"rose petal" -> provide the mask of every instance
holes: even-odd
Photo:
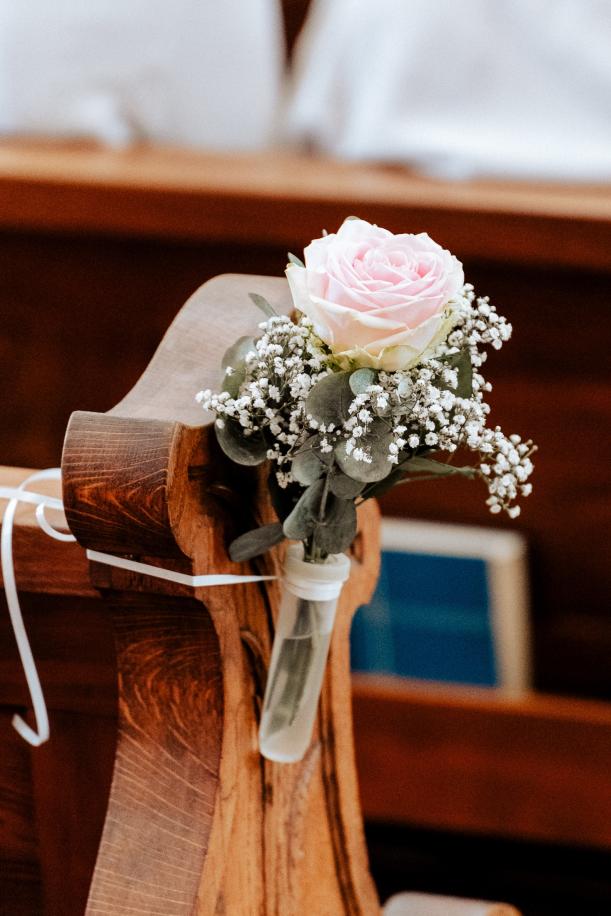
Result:
[[[449,330],[446,305],[458,296],[464,283],[462,263],[425,233],[397,235],[363,220],[352,219],[344,222],[336,234],[314,240],[305,250],[305,269],[292,264],[287,273],[295,305],[313,321],[318,335],[338,354],[359,353],[359,360],[370,359],[394,366],[417,357]]]

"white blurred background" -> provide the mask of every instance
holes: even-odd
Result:
[[[155,141],[216,150],[258,149],[289,142],[348,159],[404,163],[447,178],[482,176],[598,181],[611,178],[611,4],[606,0],[494,0],[312,0],[291,64],[285,65],[283,10],[279,0],[223,0],[222,4],[199,0],[133,0],[123,5],[114,0],[30,0],[26,3],[0,0],[0,131],[5,134],[89,137],[115,145]]]

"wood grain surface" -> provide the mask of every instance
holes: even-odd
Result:
[[[209,615],[198,601],[155,595],[124,593],[108,597],[107,606],[114,613],[119,677],[119,742],[115,759],[113,781],[87,913],[118,914],[131,911],[169,916],[192,912],[202,866],[206,856],[219,784],[219,767],[221,748],[219,724],[223,715],[222,676],[218,643]]]
[[[356,749],[364,813],[369,819],[399,822],[436,830],[518,838],[604,851],[611,849],[608,773],[611,769],[611,714],[608,704],[540,696],[511,701],[487,691],[462,691],[419,684],[381,681],[361,676],[353,679]],[[4,753],[0,770],[0,873],[12,916],[73,916],[83,910],[105,812],[115,746],[116,675],[108,610],[99,599],[81,596],[77,581],[74,595],[44,595],[35,561],[44,559],[49,540],[34,528],[32,540],[18,549],[30,549],[31,557],[17,556],[22,568],[22,602],[51,713],[52,739],[45,747],[31,753],[10,727],[9,712],[28,704],[4,611],[0,610],[0,707]],[[265,670],[250,624],[241,633],[247,663],[253,674],[255,689],[251,699],[255,716]],[[253,779],[273,796],[272,781],[264,782],[253,746],[248,765]],[[11,470],[0,473],[1,483],[17,482],[27,471]],[[95,580],[108,586],[107,572],[96,567]],[[83,549],[64,544],[66,555]],[[136,584],[133,580],[119,583],[122,591]],[[300,811],[298,794],[291,811]],[[31,521],[24,513],[19,528]],[[341,791],[343,780],[328,792]]]
[[[351,724],[348,635],[352,612],[374,587],[379,562],[378,515],[374,504],[361,509],[359,542],[351,577],[340,602],[318,729],[303,762],[288,766],[262,760],[257,747],[258,717],[279,597],[279,583],[198,589],[192,598],[180,587],[94,564],[92,579],[114,620],[117,648],[119,715],[117,746],[110,800],[87,908],[89,914],[149,913],[153,916],[280,913],[297,916],[308,911],[325,916],[377,913],[379,907],[368,870],[355,773]],[[232,564],[225,549],[229,537],[272,517],[263,474],[242,472],[221,459],[207,418],[194,404],[194,394],[201,386],[216,384],[222,351],[232,340],[256,326],[258,316],[244,307],[251,289],[265,293],[280,306],[288,307],[286,282],[279,279],[226,276],[204,285],[188,302],[162,342],[145,376],[109,415],[75,414],[68,427],[62,461],[64,504],[67,519],[81,546],[141,557],[195,573],[247,572],[249,566]],[[280,570],[281,550],[255,564],[276,575]]]
[[[360,675],[354,677],[355,734],[365,812],[372,819],[410,823],[417,826],[611,849],[611,795],[609,777],[611,762],[611,704],[588,702],[536,695],[512,701],[491,691],[405,682],[397,679]]]
[[[263,245],[297,245],[320,235],[321,227],[335,228],[358,205],[374,221],[394,231],[405,231],[405,226],[426,226],[432,236],[445,244],[450,234],[457,249],[467,257],[501,258],[607,269],[611,266],[611,193],[607,185],[574,185],[489,181],[451,182],[427,178],[399,168],[344,163],[297,153],[219,154],[146,146],[117,151],[99,147],[5,140],[0,146],[0,226],[12,229],[42,228],[66,232],[97,232],[180,239],[241,242],[257,239]]]
[[[31,756],[27,746],[12,728],[10,722],[12,715],[8,709],[0,707],[0,733],[2,737],[2,755],[0,769],[0,913],[9,916],[9,905],[16,916],[30,916],[42,910],[42,880],[40,870],[40,858],[36,834],[33,828],[34,816],[34,795],[32,782]]]

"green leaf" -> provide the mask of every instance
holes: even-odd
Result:
[[[322,463],[319,459],[314,449],[307,449],[309,450],[298,453],[293,459],[291,467],[292,472],[295,479],[304,486],[308,486],[318,480],[322,475],[324,467]]]
[[[277,312],[269,302],[262,296],[256,293],[249,293],[248,295],[253,303],[268,317],[277,316]]]
[[[363,491],[364,483],[353,479],[341,471],[337,469],[331,475],[329,484],[331,493],[340,498],[345,499],[353,499]]]
[[[324,521],[316,526],[314,534],[314,540],[317,547],[329,554],[341,553],[349,547],[356,536],[357,524],[356,508],[352,499],[343,499],[332,496],[328,501]]]
[[[333,423],[337,427],[350,417],[349,408],[354,398],[349,382],[350,372],[343,371],[329,374],[314,385],[310,392],[306,401],[306,414],[310,415],[320,423],[327,425]]]
[[[235,369],[243,365],[247,354],[255,349],[254,338],[247,336],[243,336],[237,339],[234,344],[227,349],[221,361],[221,365],[224,370],[230,367]]]
[[[354,480],[366,483],[382,480],[390,474],[394,467],[388,459],[389,453],[388,447],[393,439],[392,435],[388,430],[388,425],[383,420],[377,419],[371,424],[369,434],[358,440],[359,447],[369,450],[371,457],[371,462],[357,461],[352,454],[348,455],[346,451],[346,440],[342,440],[336,447],[335,456],[338,464],[343,473]]]
[[[293,475],[297,481],[306,487],[321,477],[324,471],[333,462],[333,453],[323,453],[320,449],[320,437],[316,435],[309,438],[302,446],[293,458],[291,468]]]
[[[247,532],[235,539],[229,546],[229,552],[231,559],[235,562],[241,562],[251,559],[264,553],[269,549],[284,540],[284,535],[281,522],[265,525]]]
[[[356,534],[356,511],[352,497],[348,499],[339,498],[331,493],[327,493],[324,517],[321,522],[320,516],[321,502],[325,488],[325,480],[321,479],[316,481],[307,488],[284,523],[283,528],[284,535],[291,539],[304,541],[311,537],[316,547],[325,553],[338,553],[344,550],[350,545]]]
[[[255,433],[249,437],[245,436],[242,427],[235,420],[224,419],[222,428],[215,422],[215,433],[220,446],[224,453],[235,462],[242,465],[258,465],[266,459],[267,445],[262,433]]]
[[[245,380],[247,374],[245,360],[247,354],[253,351],[255,347],[253,338],[246,336],[242,336],[225,352],[221,364],[223,369],[228,370],[230,367],[233,371],[230,373],[226,371],[222,384],[222,390],[228,392],[232,398],[237,398],[241,386]]]
[[[371,498],[379,498],[395,486],[403,483],[416,482],[421,478],[417,476],[410,477],[405,475],[413,474],[418,475],[423,474],[423,479],[433,477],[446,477],[456,475],[472,477],[476,474],[476,468],[467,467],[457,467],[418,456],[403,461],[394,467],[393,471],[388,476],[378,483],[373,483],[365,488],[361,495],[363,500]]]
[[[433,474],[439,476],[461,475],[471,477],[476,473],[476,469],[468,466],[462,467],[458,467],[422,457],[414,457],[403,463],[401,467],[405,473],[420,473]]]
[[[473,372],[470,355],[468,349],[464,349],[444,359],[448,366],[457,370],[458,380],[458,384],[456,389],[451,389],[456,395],[462,398],[471,398],[473,391]]]
[[[246,369],[244,365],[243,365],[229,373],[226,372],[220,389],[227,392],[233,400],[238,397],[240,389],[246,377]]]
[[[295,540],[306,540],[316,528],[324,484],[324,480],[317,480],[305,490],[292,511],[284,521],[283,530],[286,537]]]
[[[351,390],[355,396],[365,392],[370,385],[375,384],[376,378],[376,373],[370,368],[360,368],[350,374],[349,383]]]
[[[371,484],[364,489],[361,495],[363,500],[371,498],[379,498],[395,486],[400,483],[404,476],[405,472],[402,466],[394,466],[394,468],[388,476],[382,480]]]
[[[304,262],[298,257],[292,253],[288,251],[288,258],[289,262],[299,267],[304,268],[305,266]]]

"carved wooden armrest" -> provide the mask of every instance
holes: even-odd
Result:
[[[315,735],[304,759],[298,764],[278,765],[261,758],[257,745],[258,718],[279,594],[277,581],[193,590],[92,563],[91,581],[102,593],[115,625],[119,694],[119,733],[109,806],[89,898],[87,913],[163,916],[278,913],[287,916],[379,913],[379,905],[367,866],[353,754],[348,635],[352,613],[374,590],[379,558],[377,508],[370,502],[360,509],[360,532],[354,547],[352,576],[342,595]],[[193,399],[199,388],[218,386],[221,355],[237,336],[255,333],[260,316],[250,304],[247,292],[259,292],[283,312],[289,310],[288,291],[283,279],[227,275],[204,284],[179,313],[148,368],[130,394],[108,414],[75,413],[68,427],[62,463],[65,511],[71,528],[82,547],[134,557],[194,574],[252,572],[252,565],[230,563],[226,545],[235,535],[271,518],[262,473],[233,467],[220,454],[207,418]],[[275,574],[281,566],[278,549],[255,564],[256,571]]]

